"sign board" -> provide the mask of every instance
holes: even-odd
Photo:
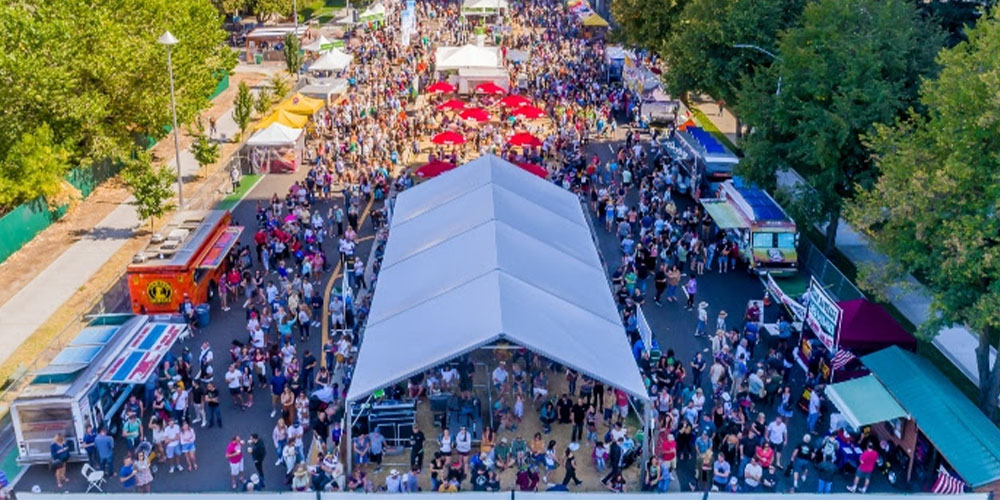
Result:
[[[810,298],[807,309],[806,322],[824,345],[832,352],[836,352],[836,346],[842,314],[842,310],[819,282],[812,276],[808,294]]]
[[[653,339],[653,333],[646,319],[641,307],[637,307],[637,316],[638,330],[639,330],[645,352],[649,353],[652,347]]]
[[[786,294],[779,286],[770,273],[765,273],[766,279],[765,283],[768,293],[778,302],[782,304],[791,311],[796,321],[804,321],[806,314],[806,307],[801,304]]]
[[[341,48],[345,47],[345,42],[342,40],[334,40],[327,43],[325,43],[320,46],[320,50],[323,52],[329,51],[335,48]]]

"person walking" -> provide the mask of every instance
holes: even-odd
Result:
[[[686,310],[693,310],[695,297],[697,293],[697,281],[695,276],[691,276],[684,286],[685,294],[687,298],[686,305]]]
[[[229,464],[231,480],[231,488],[235,490],[237,487],[237,479],[242,483],[244,479],[243,457],[242,442],[239,435],[234,435],[230,442],[226,445],[225,456]]]
[[[573,449],[574,445],[572,443],[564,450],[564,459],[563,463],[565,470],[564,477],[561,484],[564,486],[568,485],[570,481],[573,481],[574,485],[579,486],[583,482],[577,477],[576,470],[576,464],[575,457],[573,453]]]
[[[111,477],[113,473],[114,439],[108,435],[107,428],[103,427],[99,430],[98,435],[95,439],[95,446],[97,451],[100,469],[104,471],[106,477]],[[68,459],[68,449],[66,456]],[[61,434],[57,437],[62,438]]]
[[[878,453],[874,450],[874,446],[872,442],[868,442],[865,450],[861,455],[859,459],[859,464],[855,475],[853,484],[846,489],[853,493],[857,491],[865,493],[870,483],[872,473],[876,465],[878,457]],[[864,482],[859,491],[858,485],[863,478]]]
[[[214,383],[210,382],[207,384],[204,397],[205,405],[207,412],[207,427],[213,427],[216,423],[221,429],[222,425],[221,411],[220,406],[219,392]],[[206,424],[203,420],[202,424],[203,428]]]

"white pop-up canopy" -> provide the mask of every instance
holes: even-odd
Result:
[[[355,400],[475,349],[502,340],[510,341],[647,401],[647,393],[633,357],[585,216],[575,195],[494,156],[484,156],[404,192],[397,197],[383,261],[348,399]]]
[[[321,34],[316,40],[302,47],[304,51],[317,52],[324,52],[333,48],[333,42]]]
[[[438,71],[453,70],[463,68],[496,68],[501,67],[502,63],[499,47],[482,47],[470,44],[459,47],[440,47],[435,50],[435,67]]]
[[[509,4],[507,0],[464,0],[462,7],[462,15],[490,15],[495,14],[503,10],[509,9]]]
[[[386,9],[381,2],[377,2],[370,6],[358,16],[358,22],[382,21],[386,18]]]
[[[340,71],[346,69],[353,60],[353,55],[344,52],[337,48],[333,48],[321,56],[308,67],[309,72],[324,71]]]
[[[292,146],[296,144],[298,139],[302,133],[302,129],[292,128],[279,123],[274,123],[266,128],[257,132],[247,140],[247,145],[254,147],[263,147]]]

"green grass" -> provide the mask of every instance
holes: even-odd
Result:
[[[299,9],[300,14],[307,20],[315,18],[321,23],[328,22],[340,10],[346,7],[346,0],[311,0]]]
[[[696,107],[689,106],[689,108],[693,114],[695,120],[701,128],[708,132],[714,137],[721,142],[735,154],[738,154],[741,150],[723,133],[718,129],[708,116],[704,114],[701,110]]]
[[[263,176],[256,174],[250,174],[248,175],[244,175],[240,183],[240,187],[235,191],[227,196],[216,205],[216,209],[232,210],[240,201],[257,183]]]

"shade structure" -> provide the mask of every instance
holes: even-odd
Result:
[[[588,16],[582,20],[583,26],[588,27],[609,27],[609,23],[599,15],[595,13],[593,13]]]
[[[906,417],[907,413],[874,375],[867,375],[862,377],[830,385],[825,389],[825,394],[829,399],[841,412],[845,419],[855,430],[859,430],[864,426]]]
[[[435,68],[439,71],[457,70],[463,68],[502,68],[502,56],[499,47],[482,47],[472,44],[467,44],[460,47],[438,47],[435,51]]]
[[[479,122],[484,122],[489,121],[490,117],[489,113],[485,110],[481,108],[467,108],[462,111],[459,115],[463,120],[469,120]]]
[[[297,93],[279,104],[276,108],[278,110],[285,110],[292,113],[300,114],[310,116],[317,112],[325,106],[325,101],[308,97],[300,93]]]
[[[842,317],[839,338],[839,346],[850,350],[857,355],[866,354],[892,345],[896,345],[915,352],[917,345],[917,341],[913,335],[909,333],[881,306],[862,298],[847,301],[837,302],[842,310]]]
[[[466,138],[457,132],[447,131],[435,135],[431,140],[434,144],[443,145],[454,145],[466,143]]]
[[[378,2],[370,6],[358,16],[358,22],[362,22],[365,23],[375,21],[384,21],[386,16],[386,9],[382,3]]]
[[[488,82],[477,85],[475,88],[476,93],[481,93],[493,95],[502,95],[507,93],[506,89],[492,82]]]
[[[455,91],[455,87],[449,83],[444,81],[440,81],[426,87],[425,92],[430,94],[441,93],[450,93]]]
[[[414,171],[414,175],[418,176],[418,177],[427,179],[432,178],[457,167],[457,165],[448,162],[438,161],[434,161],[420,167]]]
[[[520,132],[515,134],[508,139],[508,144],[515,146],[540,147],[542,144],[541,140],[529,133],[525,132]]]
[[[536,119],[545,116],[545,112],[539,108],[530,105],[526,105],[518,108],[512,113],[516,116],[531,119]]]
[[[528,163],[521,163],[517,165],[522,169],[542,178],[547,178],[549,173],[545,167],[536,164]]]
[[[495,156],[485,156],[399,194],[390,224],[391,230],[348,397],[352,401],[477,348],[501,340],[517,344],[643,400],[649,400],[631,351],[583,210],[576,196]]]
[[[530,99],[524,97],[519,95],[508,95],[499,101],[499,105],[500,104],[507,107],[515,108],[531,104]]]
[[[308,117],[300,114],[292,113],[286,110],[279,109],[262,119],[254,128],[258,130],[264,129],[274,123],[279,123],[288,127],[298,129],[304,128],[308,121]]]
[[[438,105],[437,108],[439,110],[460,110],[465,108],[466,103],[460,100],[454,99],[450,100]]]
[[[341,71],[347,68],[353,60],[353,55],[344,52],[337,48],[333,48],[321,56],[309,66],[308,70],[312,72],[321,71]]]
[[[302,132],[302,129],[292,128],[278,123],[274,123],[264,129],[259,131],[248,139],[247,146],[260,147],[289,146],[295,145]]]
[[[336,47],[343,46],[344,42],[341,40],[331,40],[322,35],[321,36],[309,44],[302,47],[304,51],[315,52],[328,52]]]

